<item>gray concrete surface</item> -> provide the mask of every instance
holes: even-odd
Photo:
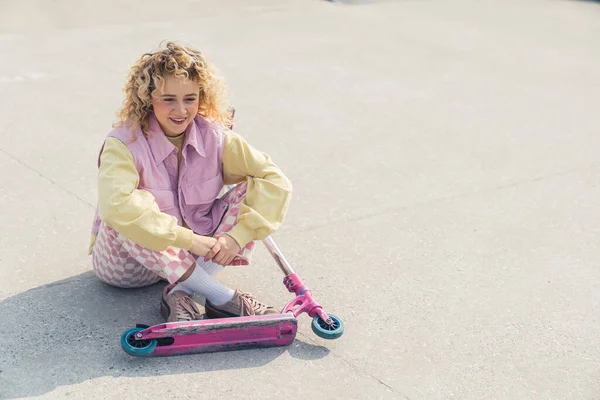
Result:
[[[309,0],[147,1],[0,0],[0,350],[0,398],[79,398],[102,399],[164,398],[241,399],[600,399],[599,199],[600,3],[562,0],[391,1],[349,6]],[[192,44],[203,50],[226,75],[238,113],[238,131],[257,147],[269,153],[294,182],[295,194],[285,225],[274,237],[323,304],[346,321],[346,333],[339,341],[325,342],[312,334],[308,317],[302,317],[297,342],[286,348],[156,359],[133,359],[119,349],[119,334],[137,322],[157,323],[160,285],[138,290],[117,290],[96,280],[86,250],[95,201],[95,156],[122,100],[121,88],[129,65],[142,53],[169,39]],[[228,270],[223,279],[280,306],[289,298],[280,281],[280,273],[263,248],[258,249],[254,267]]]

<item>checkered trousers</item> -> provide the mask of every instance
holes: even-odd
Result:
[[[149,250],[133,242],[103,223],[101,223],[92,254],[92,263],[97,276],[104,282],[114,286],[128,288],[148,286],[161,280],[166,280],[171,283],[177,282],[195,262],[197,257],[193,254],[186,250],[174,247],[170,247],[161,252]],[[247,183],[234,187],[221,198],[228,203],[229,207],[221,223],[217,229],[216,234],[221,234],[229,232],[235,224],[240,211],[242,201],[246,196]],[[237,266],[248,265],[256,242],[250,242],[241,250],[231,264]]]

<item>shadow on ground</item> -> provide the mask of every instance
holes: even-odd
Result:
[[[256,367],[267,364],[287,351],[293,357],[301,359],[321,359],[330,353],[327,348],[306,343],[297,339],[289,348],[272,348],[208,354],[188,355],[164,358],[132,358],[121,350],[119,340],[122,332],[138,323],[154,324],[162,322],[158,306],[163,283],[140,289],[121,289],[102,284],[91,271],[71,278],[39,287],[1,301],[0,340],[0,398],[12,398],[37,396],[48,392],[59,386],[74,384],[102,376],[125,377],[155,376]]]

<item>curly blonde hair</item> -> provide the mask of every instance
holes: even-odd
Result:
[[[203,55],[200,51],[168,42],[166,48],[150,53],[145,53],[130,69],[127,81],[123,90],[126,95],[122,109],[117,113],[119,120],[115,125],[128,125],[132,127],[141,126],[143,132],[148,133],[148,114],[152,112],[152,95],[163,87],[165,78],[170,76],[183,79],[190,79],[199,85],[199,101],[198,114],[214,122],[227,126],[231,124],[231,113],[226,100],[226,90],[223,78],[213,66]]]

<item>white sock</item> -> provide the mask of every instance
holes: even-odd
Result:
[[[196,265],[202,268],[211,276],[213,276],[224,269],[224,267],[211,261],[209,261],[205,262],[202,258],[198,258],[196,262]]]
[[[200,256],[196,261],[196,268],[200,267],[206,271],[211,277],[215,275],[224,269],[224,267],[211,261],[204,261]],[[186,292],[189,295],[193,295],[194,291],[183,284],[178,283],[170,292],[176,291],[178,290]]]
[[[198,264],[191,275],[184,281],[177,284],[171,291],[182,290],[191,295],[197,293],[203,296],[215,305],[221,305],[226,303],[234,297],[235,292],[231,289],[212,278],[208,272]]]

